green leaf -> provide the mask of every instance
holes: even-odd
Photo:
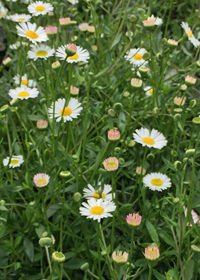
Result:
[[[81,259],[75,258],[70,260],[66,263],[64,263],[64,267],[71,269],[79,269],[86,261]]]
[[[23,243],[25,250],[25,251],[27,255],[31,262],[33,262],[34,258],[34,247],[32,241],[27,237],[26,236]]]
[[[153,273],[156,278],[156,279],[161,280],[166,280],[166,278],[159,273],[159,272],[154,269],[153,268]]]
[[[159,244],[159,240],[157,232],[155,228],[151,222],[147,220],[146,222],[146,226],[152,240],[157,244]]]
[[[47,213],[47,218],[49,218],[54,215],[57,211],[58,210],[61,208],[61,205],[55,204],[53,204],[48,208]]]
[[[175,244],[173,238],[165,231],[163,230],[159,232],[159,235],[165,242],[166,243],[171,246],[174,247],[175,247]]]
[[[4,206],[0,206],[0,210],[3,211],[8,211],[8,209]]]
[[[65,256],[66,261],[67,260],[70,259],[76,255],[76,253],[74,252],[68,252],[64,254]]]
[[[14,192],[18,192],[22,190],[27,189],[22,186],[6,186],[6,191]]]
[[[96,78],[100,76],[106,72],[110,67],[111,66],[109,66],[105,68],[96,75],[93,77]]]
[[[118,44],[121,38],[122,34],[123,33],[119,33],[115,39],[110,49],[111,50],[114,46]]]

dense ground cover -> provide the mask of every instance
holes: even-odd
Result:
[[[0,30],[0,49],[2,57],[0,68],[0,141],[1,145],[0,164],[0,279],[6,280],[69,279],[119,279],[200,280],[199,261],[200,242],[199,237],[200,223],[198,214],[200,210],[199,162],[200,120],[199,95],[199,31],[200,17],[198,1],[129,1],[74,0],[50,1],[7,0],[0,2],[0,24],[5,29]]]

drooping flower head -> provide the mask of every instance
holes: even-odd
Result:
[[[195,47],[198,47],[199,46],[199,42],[194,36],[191,30],[188,25],[188,23],[182,22],[181,25],[183,29],[184,29],[188,37],[188,38]]]
[[[81,111],[82,111],[83,107],[81,107],[81,103],[79,103],[77,99],[73,98],[70,98],[68,105],[66,104],[65,106],[65,99],[61,99],[60,97],[55,103],[55,118],[57,118],[57,122],[61,121],[62,117],[64,122],[69,121],[71,121],[79,116]],[[51,106],[48,110],[49,114],[49,118],[53,119],[53,102]]]
[[[150,260],[154,260],[158,259],[160,255],[159,248],[157,246],[153,245],[150,246],[149,245],[146,249],[145,247],[145,251],[144,255],[146,259]]]
[[[88,200],[87,203],[83,202],[82,205],[85,207],[80,207],[80,214],[83,216],[87,216],[88,219],[98,220],[96,221],[100,222],[102,218],[112,217],[112,214],[109,213],[115,211],[116,207],[117,206],[113,203],[115,202],[107,201],[103,201],[102,199],[98,199],[92,198]]]
[[[85,188],[83,189],[84,197],[87,199],[93,198],[98,199],[102,199],[103,201],[110,200],[111,202],[112,198],[112,192],[111,194],[112,189],[110,185],[104,184],[103,190],[100,186],[97,188],[99,189],[95,189],[89,184],[88,183],[88,188]],[[100,185],[102,183],[97,184]]]
[[[15,84],[20,86],[21,85],[27,86],[30,87],[36,87],[36,82],[30,79],[28,79],[27,74],[24,74],[21,78],[20,75],[17,74],[17,75],[13,77]]]
[[[135,213],[127,215],[126,220],[128,224],[129,225],[135,227],[140,225],[142,219],[142,215],[141,217],[138,213]]]
[[[151,131],[145,128],[140,128],[142,129],[136,129],[135,133],[133,133],[133,135],[135,142],[142,144],[142,146],[146,146],[155,148],[160,149],[167,145],[167,141],[163,135],[163,134],[154,129]]]
[[[147,174],[143,179],[143,182],[145,186],[146,187],[150,187],[148,188],[154,191],[156,190],[158,191],[162,191],[166,189],[171,187],[171,183],[170,178],[168,178],[165,174],[159,173],[149,173],[151,174]]]
[[[112,157],[105,159],[103,163],[104,167],[107,171],[113,171],[118,169],[118,162],[117,158],[113,157]]]
[[[10,19],[15,22],[26,22],[30,21],[31,17],[31,15],[23,14],[13,14],[15,15],[10,15]]]

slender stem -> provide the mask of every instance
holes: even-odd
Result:
[[[152,272],[152,265],[150,265],[149,268],[149,273],[148,280],[151,280]]]
[[[97,220],[97,239],[98,253],[98,260],[99,274],[99,279],[101,280],[102,278],[101,267],[101,263],[100,259],[101,259],[100,249],[100,245],[99,241],[100,237],[100,224]]]
[[[131,269],[132,259],[133,245],[134,233],[134,229],[132,229],[131,236],[131,244],[130,253],[129,268],[129,278],[131,274]]]
[[[173,6],[173,0],[171,0],[170,6],[170,10],[166,25],[165,30],[164,37],[165,39],[166,35],[168,27],[169,21],[170,19]]]
[[[52,268],[49,254],[48,246],[45,246],[46,253],[49,266],[50,272],[51,275],[52,273]]]

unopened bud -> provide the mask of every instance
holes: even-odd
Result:
[[[125,161],[123,158],[119,158],[119,164],[122,165],[126,162]]]
[[[147,51],[143,56],[143,57],[144,60],[148,60],[150,57],[150,55]]]
[[[180,161],[175,161],[174,164],[175,169],[178,170],[179,170],[182,164]]]
[[[182,91],[186,91],[187,89],[187,85],[186,84],[182,84],[180,87],[181,92]]]
[[[173,199],[173,203],[175,203],[175,204],[179,202],[181,200],[177,197]]]
[[[126,91],[126,93],[125,91],[123,95],[125,96],[123,97],[127,97],[130,96],[130,92]]]
[[[42,237],[41,239],[40,237],[39,244],[41,247],[50,246],[52,242],[51,238],[47,237]]]
[[[157,60],[160,61],[162,60],[162,54],[161,53],[157,53],[156,56]]]
[[[136,145],[134,144],[136,144],[134,140],[130,140],[127,144],[128,147],[132,147]]]
[[[189,157],[193,157],[195,153],[195,149],[189,149],[185,151],[185,156],[191,158]]]
[[[52,63],[52,69],[56,69],[60,67],[60,62],[58,61],[56,61]]]
[[[52,255],[52,259],[56,262],[62,263],[65,259],[65,255],[61,252],[56,251],[56,253],[55,251]]]
[[[76,202],[79,202],[81,200],[82,196],[79,192],[74,193],[74,196],[73,197]]]
[[[68,177],[72,174],[68,171],[61,171],[59,175],[62,177]]]
[[[113,109],[109,109],[108,112],[109,115],[113,117],[115,116],[115,111]]]
[[[148,161],[149,160],[153,160],[155,157],[155,155],[151,153],[150,152],[147,156]]]
[[[196,117],[192,119],[192,122],[196,124],[200,124],[200,117]]]
[[[155,114],[158,114],[159,112],[159,108],[155,107],[153,110],[154,115]]]
[[[130,15],[129,14],[129,19],[131,22],[135,22],[137,18],[136,15],[132,15],[134,14]]]
[[[88,270],[89,268],[89,264],[87,262],[81,266],[80,269],[84,271]]]
[[[193,100],[190,101],[189,106],[190,108],[194,108],[196,106],[197,102],[194,98]]]
[[[3,105],[0,109],[1,114],[3,112],[5,112],[9,110],[9,105],[5,104],[7,105]]]

